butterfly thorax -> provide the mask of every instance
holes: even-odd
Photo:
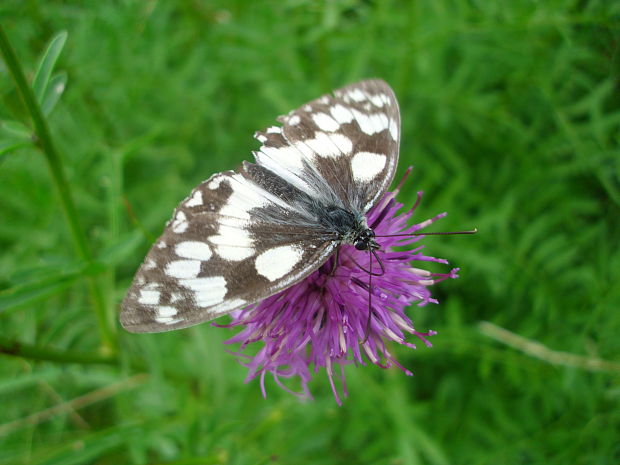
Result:
[[[334,205],[323,208],[319,215],[319,221],[325,228],[336,233],[339,242],[354,245],[357,250],[364,250],[375,249],[379,247],[374,238],[375,234],[368,226],[366,219],[361,213],[357,213]]]

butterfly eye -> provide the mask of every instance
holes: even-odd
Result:
[[[357,250],[363,250],[367,249],[367,241],[366,241],[362,239],[359,239],[355,241],[354,246]]]

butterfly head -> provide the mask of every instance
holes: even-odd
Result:
[[[359,234],[355,238],[353,242],[354,247],[358,250],[376,250],[380,248],[379,244],[374,240],[375,234],[373,230],[369,228],[364,228],[366,229],[361,230]]]
[[[375,233],[368,225],[366,218],[363,214],[339,207],[335,206],[330,206],[321,211],[322,222],[325,226],[338,234],[339,238],[339,242],[353,245],[358,250],[362,251],[366,250],[371,251],[381,248],[375,239]]]

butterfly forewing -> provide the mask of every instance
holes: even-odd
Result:
[[[318,267],[332,252],[334,244],[327,239],[326,232],[318,229],[313,233],[305,226],[308,220],[294,210],[289,209],[272,194],[239,173],[229,172],[218,174],[202,184],[179,206],[164,232],[149,252],[124,300],[121,321],[125,328],[134,332],[156,332],[182,328],[210,320],[237,308],[257,302],[302,279],[308,274],[308,266]],[[270,214],[288,218],[287,223],[270,221]]]
[[[328,259],[338,245],[338,237],[318,221],[322,207],[333,205],[364,214],[387,188],[393,178],[398,158],[399,112],[393,92],[383,81],[371,80],[348,86],[315,100],[280,118],[284,127],[272,127],[255,135],[262,145],[255,155],[256,163],[244,163],[238,172],[230,171],[214,175],[195,189],[176,209],[164,232],[151,249],[137,273],[122,305],[121,322],[126,329],[135,332],[156,332],[182,328],[210,320],[238,308],[258,302],[296,283],[313,272]]]

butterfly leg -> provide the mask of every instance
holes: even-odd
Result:
[[[338,245],[335,252],[334,261],[332,269],[329,275],[330,276],[334,276],[338,265],[340,252],[340,245]]]
[[[365,344],[369,337],[372,312],[372,279],[373,275],[372,270],[372,256],[371,254],[372,252],[369,248],[369,271],[368,275],[369,279],[368,300],[368,313],[365,330],[365,336],[361,344]]]

